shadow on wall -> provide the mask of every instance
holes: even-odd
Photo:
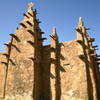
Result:
[[[87,82],[88,84],[87,85],[88,97],[89,100],[93,100],[93,84],[91,79],[90,70],[91,68],[92,70],[92,66],[89,60],[90,59],[90,60],[92,59],[88,57],[87,52],[88,54],[89,44],[90,43],[86,43],[88,39],[87,34],[86,36],[86,32],[85,35],[82,31],[81,29],[81,34],[80,32],[82,39],[83,42],[79,44],[82,45],[85,58],[83,59],[79,58],[85,63],[86,67],[87,78]]]
[[[50,72],[50,77],[53,79],[55,79],[55,98],[56,96],[55,100],[61,100],[61,82],[60,71],[65,72],[67,71],[62,67],[64,66],[61,66],[60,61],[60,60],[64,60],[65,59],[63,55],[61,55],[60,51],[61,53],[61,45],[63,44],[59,44],[57,50],[56,61],[58,61],[54,63],[55,68],[54,68],[56,76],[55,74],[55,76],[51,73]],[[52,100],[52,89],[51,91],[51,99],[48,100]],[[51,83],[51,82],[50,81],[50,83]]]
[[[65,59],[63,55],[61,55],[60,51],[61,53],[61,46],[62,44],[59,45],[58,46],[57,59],[56,71],[55,69],[56,73],[56,82],[55,87],[56,85],[56,91],[55,89],[56,93],[56,97],[55,95],[56,99],[57,100],[61,100],[61,82],[60,71],[65,72],[67,71],[62,67],[64,66],[61,66],[60,61],[60,60],[64,60]]]
[[[53,63],[55,67],[54,68],[55,72],[55,76],[50,72],[50,68],[51,64],[50,59],[50,45],[49,48],[46,52],[46,50],[42,50],[45,52],[42,52],[46,54],[43,54],[47,56],[46,57],[44,56],[42,60],[43,60],[42,64],[41,65],[43,66],[40,66],[41,67],[39,71],[39,66],[37,66],[33,66],[35,67],[35,71],[38,71],[41,72],[40,74],[37,72],[37,77],[35,77],[34,85],[33,94],[34,94],[33,96],[34,100],[52,100],[52,97],[53,93],[52,95],[51,83],[50,78],[54,79],[55,81],[55,100],[61,100],[61,82],[60,71],[65,72],[66,72],[64,68],[61,66],[60,61],[60,60],[64,60],[66,58],[62,57],[64,56],[60,54],[61,50],[61,44],[59,44],[58,47],[57,51],[56,60],[58,62],[54,63]],[[35,79],[38,78],[40,79]],[[46,53],[47,52],[49,53]],[[41,71],[42,70],[42,73]],[[37,97],[38,96],[40,97]]]

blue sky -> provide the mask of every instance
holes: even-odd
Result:
[[[37,17],[42,23],[40,24],[40,28],[46,33],[42,36],[45,37],[47,37],[47,40],[45,40],[44,45],[49,44],[50,44],[50,39],[49,35],[51,35],[53,31],[53,28],[55,25],[57,33],[59,37],[59,42],[70,41],[76,39],[76,33],[75,29],[78,25],[79,17],[82,17],[82,19],[86,28],[91,28],[91,29],[87,31],[89,35],[91,38],[95,38],[95,43],[94,41],[93,45],[98,45],[100,49],[100,46],[100,7],[100,0],[0,0],[0,52],[4,52],[5,51],[5,47],[4,43],[7,43],[10,39],[9,33],[13,33],[14,35],[16,27],[20,27],[19,24],[24,18],[22,13],[26,13],[28,9],[28,3],[33,2],[34,4],[33,9],[37,9],[38,15],[37,13]],[[99,54],[100,50],[98,50],[97,53]]]

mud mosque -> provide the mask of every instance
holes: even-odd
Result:
[[[85,28],[81,17],[79,18],[78,27],[76,28],[77,38],[76,40],[71,40],[73,41],[59,43],[59,40],[56,32],[56,28],[54,26],[53,31],[53,32],[50,36],[51,40],[51,44],[49,45],[43,46],[43,41],[47,40],[46,39],[46,38],[41,35],[45,33],[44,32],[43,33],[39,26],[40,21],[36,18],[37,13],[36,8],[33,12],[33,3],[29,3],[29,7],[27,12],[23,14],[24,18],[25,19],[21,21],[20,25],[20,29],[16,28],[15,33],[16,34],[10,34],[11,37],[9,42],[4,44],[5,46],[6,44],[6,52],[0,53],[0,100],[99,100],[100,92],[100,86],[99,65],[100,55],[96,54],[96,49],[97,45],[93,46],[92,44],[95,40],[95,38],[90,38],[86,30],[89,30],[89,28]]]

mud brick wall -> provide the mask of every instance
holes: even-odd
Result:
[[[27,42],[29,40],[34,41],[33,35],[32,37],[26,30],[28,29],[24,29],[19,30],[16,30],[15,34],[19,40],[18,42],[16,39],[13,39],[13,40],[12,44],[15,45],[11,47],[11,52],[10,57],[11,61],[9,61],[8,71],[7,86],[6,94],[19,94],[28,93],[30,90],[32,93],[33,89],[33,79],[34,79],[33,75],[34,71],[33,69],[34,69],[33,65],[34,63],[27,57],[31,57],[34,56],[34,50],[32,46]],[[22,36],[25,35],[24,37]]]
[[[52,80],[54,80],[58,82],[54,82],[57,84],[52,83],[53,82],[55,81],[51,81],[51,84],[55,84],[51,88],[55,88],[55,90],[53,89],[51,91],[52,96],[56,94],[57,96],[57,92],[60,99],[61,98],[63,100],[67,100],[65,99],[72,100],[83,100],[81,99],[85,100],[88,99],[87,82],[86,68],[85,65],[84,61],[80,60],[80,57],[79,59],[78,55],[80,48],[80,44],[76,41],[78,40],[73,40],[75,41],[66,42],[62,42],[64,43],[59,44],[59,52],[58,59],[59,63],[57,67],[58,67],[58,72],[57,76],[59,76],[58,80],[56,80],[56,74],[49,73],[52,74]],[[60,89],[56,89],[56,85],[58,85],[58,88]],[[55,71],[55,66],[54,68],[51,69]],[[55,94],[53,94],[54,92]]]
[[[6,52],[2,53],[0,53],[0,100],[52,100],[93,100],[98,100],[98,96],[100,96],[100,85],[99,67],[96,60],[100,60],[97,58],[100,57],[96,54],[95,49],[92,45],[93,39],[90,38],[87,33],[81,18],[79,18],[79,21],[77,29],[76,27],[77,36],[77,40],[66,42],[59,43],[59,40],[56,32],[56,28],[54,26],[53,30],[53,34],[51,36],[50,34],[51,40],[51,44],[49,45],[43,46],[42,42],[47,38],[42,38],[43,33],[39,26],[40,21],[36,18],[36,16],[37,12],[32,9],[33,4],[30,3],[29,6],[27,13],[24,13],[24,20],[21,21],[20,25],[20,29],[16,28],[15,33],[16,34],[10,34],[11,36],[10,41],[6,44]]]
[[[0,98],[4,97],[4,94],[5,90],[4,92],[5,85],[5,81],[6,69],[6,65],[2,63],[1,62],[7,62],[6,57],[2,55],[4,53],[0,53],[0,61],[1,61],[0,64]]]
[[[50,63],[51,65],[50,58],[50,45],[46,46],[43,46],[43,50],[42,48],[43,52],[42,65],[42,81],[43,79],[42,84],[42,98],[45,100],[49,100],[51,95],[50,96],[51,91],[50,78],[50,74],[51,76],[50,71]]]

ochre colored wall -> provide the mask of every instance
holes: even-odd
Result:
[[[75,100],[79,99],[80,100],[89,100],[88,97],[87,72],[86,66],[86,62],[83,61],[85,60],[80,59],[78,55],[82,52],[82,46],[76,41],[78,40],[72,40],[74,41],[60,43],[58,46],[59,51],[58,53],[57,60],[58,64],[52,68],[53,71],[57,71],[58,73],[53,74],[51,70],[50,72],[51,67],[51,63],[52,63],[50,59],[51,58],[50,54],[51,52],[50,48],[51,46],[50,45],[42,47],[42,52],[41,73],[41,79],[39,76],[39,78],[42,82],[42,90],[39,91],[41,95],[41,98],[45,98],[45,100],[48,99],[57,97],[55,96],[57,95],[61,99]],[[13,40],[13,44],[17,45],[15,46],[22,52],[19,52],[14,48],[12,46],[10,59],[12,59],[13,65],[10,61],[8,68],[9,66],[8,74],[6,92],[6,97],[7,95],[11,98],[17,95],[18,96],[21,98],[25,98],[23,96],[27,95],[27,97],[32,99],[32,96],[34,92],[34,87],[33,89],[34,83],[34,62],[27,58],[33,53],[33,47],[29,44],[25,42],[25,36],[23,40],[21,37],[22,33],[18,33],[20,37],[18,37],[20,41],[21,42],[16,42],[16,40]],[[4,66],[4,67],[0,67],[1,69],[0,69],[2,73],[0,73],[2,81],[0,86],[4,86],[4,79],[5,71],[5,67],[4,64],[0,64],[0,66]],[[4,87],[0,88],[0,95],[2,96],[4,91]],[[5,59],[3,55],[1,53],[1,59]],[[57,70],[55,70],[55,67],[57,67]],[[36,85],[39,86],[39,83]],[[26,37],[28,37],[27,35],[26,33]],[[39,73],[35,74],[38,75],[38,74]],[[57,85],[58,89],[56,87]],[[22,97],[19,96],[22,95],[22,96]],[[11,97],[9,96],[12,95]]]
[[[87,82],[86,67],[84,61],[83,61],[78,57],[78,53],[80,53],[80,48],[81,50],[80,44],[76,41],[78,40],[74,40],[69,42],[64,42],[60,44],[59,45],[59,49],[58,62],[58,66],[55,66],[58,67],[58,74],[57,76],[59,76],[58,81],[59,82],[55,82],[56,84],[52,83],[55,81],[50,81],[51,84],[55,84],[54,85],[53,87],[50,87],[56,89],[54,90],[50,90],[52,91],[51,93],[53,97],[57,92],[59,96],[62,100],[88,100],[88,93],[87,86]],[[52,77],[51,78],[56,81],[56,80],[55,77],[56,79],[56,74],[52,73],[50,73]],[[58,91],[55,86],[56,85],[58,85],[59,89]],[[51,69],[55,71],[55,67],[54,65],[54,69]]]
[[[98,96],[100,96],[100,86],[99,67],[97,64],[97,60],[96,62],[97,56],[95,50],[90,50],[93,49],[92,45],[93,44],[88,42],[92,39],[88,36],[88,35],[84,26],[81,17],[79,20],[78,27],[76,28],[77,36],[77,40],[66,42],[59,43],[59,40],[56,32],[56,28],[54,26],[53,33],[50,37],[51,37],[51,44],[43,47],[42,42],[47,38],[42,38],[43,33],[39,26],[39,21],[36,17],[36,11],[32,11],[32,5],[30,5],[28,11],[25,16],[24,20],[22,20],[20,25],[20,29],[16,28],[15,34],[13,35],[8,43],[6,48],[6,52],[2,53],[0,53],[0,100],[41,100],[55,100],[98,100]],[[7,58],[4,54],[6,54],[5,53],[9,55]],[[93,56],[90,55],[92,54]]]
[[[4,93],[5,81],[6,69],[6,65],[1,63],[2,62],[6,62],[6,57],[2,55],[4,53],[0,53],[0,98],[4,97]]]

